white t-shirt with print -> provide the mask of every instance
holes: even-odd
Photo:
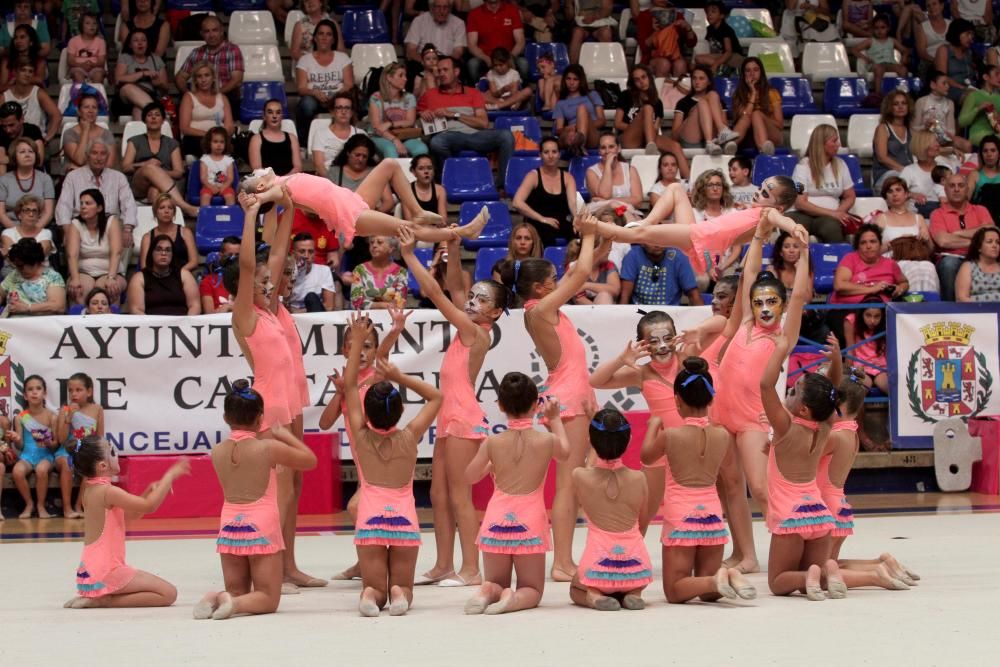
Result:
[[[318,63],[312,53],[308,53],[302,56],[296,65],[296,69],[305,71],[307,75],[308,88],[320,90],[327,95],[331,95],[341,90],[343,86],[344,70],[352,61],[347,55],[336,51],[334,57],[329,65],[323,66]]]
[[[822,172],[822,183],[814,183],[807,158],[802,159],[795,168],[792,175],[793,180],[803,184],[805,193],[810,203],[818,207],[835,210],[839,207],[841,197],[844,191],[853,187],[853,182],[848,168],[845,162],[839,158],[835,157],[838,167],[837,177],[835,179],[832,168],[833,161],[825,166]]]

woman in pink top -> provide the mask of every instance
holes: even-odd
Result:
[[[844,256],[837,268],[834,277],[834,292],[831,296],[830,303],[860,303],[868,296],[875,296],[886,302],[903,295],[909,288],[908,281],[897,263],[881,254],[882,240],[882,229],[873,224],[865,224],[860,226],[854,237],[854,251]]]
[[[874,385],[885,394],[889,392],[888,375],[888,366],[886,356],[886,336],[885,308],[880,307],[869,307],[846,315],[844,322],[845,341],[848,347],[856,346],[848,352],[855,358],[850,365],[864,372],[866,387]],[[881,305],[881,299],[876,296],[869,296],[861,304]],[[881,334],[880,338],[863,342],[862,341]]]

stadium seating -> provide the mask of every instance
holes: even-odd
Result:
[[[527,173],[541,166],[541,161],[540,157],[515,156],[509,160],[505,177],[505,184],[504,189],[509,197],[513,197]]]
[[[228,14],[234,13],[240,11],[263,11],[267,9],[266,0],[221,0],[221,7],[222,11]]]
[[[191,43],[177,46],[176,49],[174,69],[174,75],[176,76],[180,71],[187,59],[194,50],[200,46],[204,45],[204,41],[196,44]]]
[[[709,155],[696,155],[691,159],[690,168],[689,183],[694,184],[700,175],[706,171],[714,169],[718,169],[722,171],[725,183],[732,185],[729,173],[728,163],[732,156],[724,155],[711,156]]]
[[[537,118],[533,116],[515,115],[498,116],[494,123],[494,128],[498,130],[506,129],[512,132],[517,131],[523,132],[526,138],[540,144],[542,137],[542,132],[541,127]],[[533,156],[538,154],[538,150],[516,150],[514,154],[522,156]],[[513,192],[508,194],[513,197]]]
[[[200,166],[198,162],[195,162],[188,171],[186,198],[189,203],[196,206],[200,204],[200,195],[201,185]],[[223,206],[225,200],[220,196],[217,195],[212,198],[211,205],[216,207]],[[233,190],[237,192],[240,180],[239,172],[236,170],[234,181],[232,185]]]
[[[874,193],[863,177],[859,159],[857,155],[846,154],[840,156],[848,166],[854,186],[856,196],[861,197],[871,197]]]
[[[556,269],[557,279],[561,279],[565,271],[565,262],[567,249],[566,246],[550,246],[544,249],[543,258],[553,263]]]
[[[748,52],[748,56],[761,58],[762,55],[769,54],[777,54],[777,58],[780,63],[781,70],[779,71],[765,63],[765,68],[769,76],[780,75],[786,77],[800,77],[801,75],[795,68],[791,50],[788,44],[783,42],[757,42],[750,45]]]
[[[850,210],[851,213],[860,217],[864,218],[876,211],[888,211],[887,203],[879,196],[866,197],[858,196],[854,204]]]
[[[837,127],[837,123],[834,117],[828,114],[798,114],[791,119],[790,140],[790,147],[792,151],[803,155],[808,147],[808,143],[812,133],[817,126],[825,124]]]
[[[868,82],[863,77],[831,77],[826,79],[824,86],[823,105],[825,112],[837,118],[847,118],[862,111],[862,103],[869,94]]]
[[[241,237],[243,232],[244,218],[243,210],[237,205],[232,206],[209,206],[200,208],[196,222],[195,235],[196,247],[200,253],[205,254],[218,250],[223,239],[227,236],[234,236]],[[197,174],[198,170],[192,168],[191,172]]]
[[[819,108],[816,106],[809,81],[801,77],[769,77],[769,84],[782,95],[782,111],[786,120],[797,114],[815,114],[820,112]]]
[[[245,65],[244,82],[257,81],[284,81],[285,77],[283,71],[280,53],[276,45],[246,45],[241,47]]]
[[[397,61],[395,47],[388,43],[380,43],[374,44],[365,43],[352,45],[351,58],[355,80],[358,86],[362,83],[369,70],[376,67],[384,67]]]
[[[350,47],[358,43],[378,44],[391,42],[389,27],[385,16],[380,10],[369,8],[347,8],[344,13],[341,28],[346,45]]]
[[[880,121],[880,115],[876,113],[854,114],[849,118],[847,134],[847,146],[850,151],[863,158],[871,158],[873,154],[874,133]]]
[[[126,248],[125,251],[131,250],[138,255],[140,249],[142,237],[148,232],[156,227],[157,223],[152,206],[138,206],[136,210],[136,225],[133,231],[133,245],[132,249]],[[175,208],[175,224],[183,227],[185,223],[184,216],[180,208]]]
[[[630,162],[631,166],[635,168],[641,180],[643,196],[647,197],[652,186],[659,180],[658,165],[660,159],[660,155],[639,155],[632,158]]]
[[[241,84],[241,97],[239,110],[239,119],[241,123],[249,123],[255,119],[260,119],[263,115],[264,107],[269,100],[275,99],[280,102],[283,110],[284,117],[288,118],[289,114],[284,81],[251,81]]]
[[[624,49],[620,43],[612,42],[605,43],[597,42],[587,42],[582,45],[580,54],[579,63],[585,70],[589,83],[599,79],[605,80],[628,78],[628,64]]]
[[[414,248],[414,254],[421,264],[423,266],[429,270],[433,261],[435,248],[430,248]],[[421,299],[421,292],[420,287],[413,272],[408,270],[408,290],[410,295],[417,299]]]
[[[305,18],[304,12],[298,9],[293,9],[288,11],[284,28],[284,44],[289,47],[291,44],[294,28],[297,23]]]
[[[720,97],[723,105],[728,112],[732,112],[732,99],[740,80],[736,77],[726,77],[716,76],[714,79],[714,88]]]
[[[476,282],[491,279],[492,275],[492,268],[497,262],[506,258],[508,251],[508,247],[484,247],[479,249],[476,258],[473,279]]]
[[[843,43],[829,43],[808,42],[804,45],[802,59],[802,72],[814,85],[823,83],[827,78],[835,76],[844,77],[849,77],[854,75],[850,68],[847,51]]]
[[[833,292],[834,276],[837,267],[844,256],[853,251],[851,244],[845,243],[828,244],[824,243],[811,244],[809,248],[814,270],[814,288],[817,293],[828,294]]]
[[[310,158],[313,152],[316,148],[315,143],[318,132],[331,123],[331,118],[327,115],[321,115],[311,121],[308,133],[307,142],[307,154]]]
[[[529,64],[530,78],[535,81],[540,77],[537,67],[537,60],[540,55],[544,53],[551,53],[554,59],[556,70],[561,73],[569,64],[569,58],[566,44],[556,42],[550,43],[545,43],[527,42],[525,50],[525,57]]]
[[[753,184],[759,187],[765,179],[777,175],[785,175],[790,176],[799,160],[797,156],[790,154],[768,156],[766,155],[760,155],[755,158],[751,178]]]
[[[461,206],[459,214],[459,225],[463,226],[469,223],[481,210],[485,206],[489,209],[490,219],[478,239],[463,239],[463,245],[470,250],[485,247],[506,247],[509,239],[512,227],[510,213],[505,202],[493,201],[464,201]]]
[[[589,167],[600,162],[600,157],[596,155],[586,155],[588,156],[575,157],[569,162],[568,169],[569,173],[574,177],[578,191],[586,201],[590,202],[591,194],[587,188],[585,174]]]
[[[232,42],[241,46],[253,44],[278,45],[275,23],[272,14],[267,11],[242,11],[235,11],[229,16],[228,39]]]
[[[911,95],[918,95],[921,93],[923,84],[919,77],[900,77],[888,76],[883,78],[882,85],[881,94],[885,95],[898,89]]]
[[[281,127],[282,131],[287,132],[297,137],[298,137],[297,130],[294,121],[285,117],[282,121]],[[248,125],[248,131],[254,134],[259,133],[262,126],[263,122],[259,117],[258,119],[251,120]]]
[[[445,160],[442,172],[441,182],[446,192],[448,201],[454,203],[485,200],[494,201],[500,198],[496,189],[489,161],[486,157],[453,157]]]
[[[128,144],[128,140],[132,137],[144,134],[147,132],[145,122],[141,121],[131,120],[124,127],[121,140],[121,153],[124,158]],[[172,131],[169,122],[165,120],[161,129],[163,135],[172,136]],[[73,126],[68,125],[65,129]]]

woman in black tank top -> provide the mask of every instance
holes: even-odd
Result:
[[[423,210],[441,215],[442,219],[447,219],[447,206],[446,195],[442,186],[434,183],[434,168],[433,161],[430,156],[425,154],[413,158],[410,167],[411,172],[416,176],[416,180],[411,184],[411,189],[418,203]],[[424,199],[428,192],[430,193],[429,199]]]
[[[572,223],[576,200],[576,184],[572,175],[559,167],[560,151],[557,140],[548,137],[541,142],[540,153],[542,160],[542,166],[527,174],[518,188],[513,200],[514,208],[522,214],[525,220],[536,229],[545,247],[555,245],[558,238],[567,241],[575,237]],[[558,175],[559,182],[558,190],[554,193],[547,190],[544,185],[544,178],[552,179]]]
[[[249,163],[252,169],[272,168],[277,176],[283,176],[302,171],[299,142],[296,136],[282,130],[283,110],[281,103],[277,100],[272,99],[265,104],[261,129],[251,137],[248,150]]]

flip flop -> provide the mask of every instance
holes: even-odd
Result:
[[[431,577],[425,574],[420,575],[414,579],[414,586],[418,585],[422,586],[429,585],[436,585],[440,582],[446,579],[452,578],[457,576],[453,570],[436,577]]]
[[[436,585],[440,587],[454,587],[477,586],[482,585],[482,579],[480,575],[476,575],[475,579],[479,580],[468,581],[459,575],[456,574],[452,576],[441,580]]]

